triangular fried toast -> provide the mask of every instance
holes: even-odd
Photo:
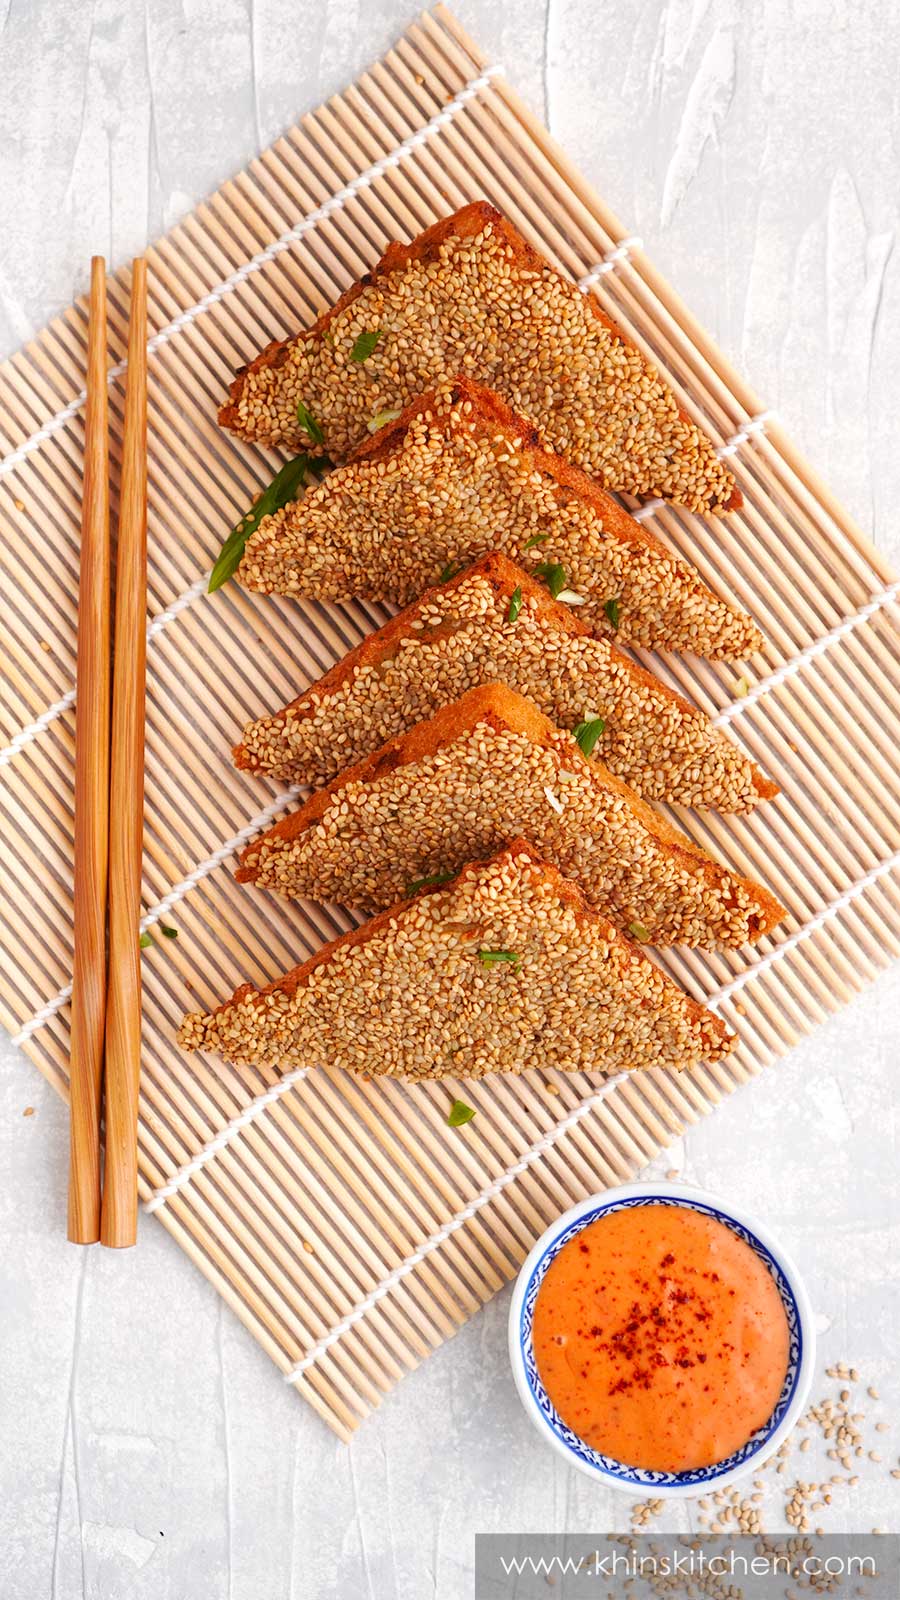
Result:
[[[536,424],[548,444],[608,487],[640,497],[659,496],[699,512],[719,512],[740,506],[742,496],[709,440],[687,416],[658,372],[600,309],[596,300],[550,266],[496,209],[478,201],[441,220],[407,245],[392,244],[374,269],[352,287],[307,331],[268,346],[237,376],[218,420],[241,437],[269,446],[323,447],[331,460],[342,460],[387,413],[400,409],[450,375],[462,372],[489,386]]]
[[[735,1041],[719,1019],[692,1000],[525,842],[518,839],[491,860],[469,865],[453,880],[423,891],[335,941],[262,991],[246,985],[213,1013],[186,1016],[178,1039],[185,1048],[220,1051],[232,1061],[281,1066],[325,1064],[377,1075],[466,1078],[533,1068],[609,1073],[629,1068],[684,1067],[726,1056]]]
[[[500,683],[474,689],[348,770],[243,850],[238,878],[283,893],[382,909],[400,899],[409,883],[491,854],[515,837],[524,836],[620,927],[651,943],[736,947],[758,938],[779,922],[784,910],[763,887],[726,869],[684,836],[596,760],[586,760],[573,736],[556,728],[531,702]]]

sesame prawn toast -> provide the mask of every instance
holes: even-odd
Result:
[[[264,519],[248,540],[237,576],[249,589],[334,600],[361,597],[409,604],[448,567],[498,549],[527,568],[545,570],[564,583],[585,624],[626,644],[693,652],[710,657],[745,657],[761,646],[761,635],[750,617],[706,586],[690,563],[677,556],[617,504],[585,473],[545,449],[535,428],[494,393],[466,378],[458,378],[421,397],[303,496]]]
[[[505,557],[496,552],[434,589],[369,637],[287,707],[248,725],[234,753],[237,766],[288,782],[321,784],[471,688],[498,679],[530,698],[554,723],[571,730],[582,723],[581,748],[598,756],[644,798],[745,812],[778,790],[702,712],[604,640],[594,637],[571,609]]]
[[[611,1073],[622,1069],[688,1066],[725,1057],[736,1042],[722,1022],[690,998],[522,839],[490,860],[467,865],[453,881],[429,888],[326,946],[308,961],[259,991],[246,984],[213,1013],[186,1016],[178,1038],[184,1049],[219,1050],[232,1061],[281,1066],[324,1062],[354,1071],[412,1078],[469,1077],[534,1068]]]
[[[768,932],[785,913],[765,889],[721,866],[655,812],[597,760],[587,761],[572,735],[557,729],[531,702],[500,683],[475,688],[345,772],[253,842],[242,853],[237,877],[284,894],[335,900],[376,911],[400,899],[411,882],[458,869],[468,861],[490,854],[520,835],[527,839],[617,924],[654,943],[737,947]]]
[[[272,343],[236,375],[218,421],[243,438],[269,446],[280,444],[299,449],[322,444],[332,460],[341,461],[384,412],[402,408],[448,375],[464,370],[534,420],[549,445],[614,490],[675,501],[692,511],[716,513],[738,508],[742,500],[734,479],[653,366],[600,309],[596,300],[550,266],[499,212],[483,201],[468,205],[423,232],[408,245],[391,244],[376,267],[351,287],[311,328],[286,341]]]

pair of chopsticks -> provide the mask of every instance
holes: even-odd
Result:
[[[110,536],[106,272],[103,257],[91,262],[85,425],[85,447],[78,621],[75,806],[74,947],[70,1069],[70,1169],[68,1203],[68,1239],[117,1247],[135,1244],[137,1223],[137,1130],[141,1035],[140,908],[143,833],[146,616],[147,392],[146,265],[142,258],[133,262],[116,566],[115,624],[112,683],[110,669]],[[105,1102],[106,1155],[101,1198],[100,1134]]]

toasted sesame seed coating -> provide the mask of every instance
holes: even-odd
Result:
[[[335,460],[343,459],[384,412],[398,409],[445,378],[462,373],[490,386],[537,424],[548,444],[611,488],[641,497],[660,496],[698,512],[721,512],[739,501],[733,477],[718,459],[711,443],[681,410],[659,373],[600,311],[595,302],[541,258],[492,207],[476,204],[452,216],[405,248],[393,246],[376,268],[311,329],[262,353],[237,379],[220,419],[242,437],[264,444],[306,448],[317,444],[298,422],[298,403],[303,403],[323,432],[326,452]],[[377,332],[381,335],[369,358],[354,362],[351,353],[360,334]]]
[[[237,765],[287,782],[321,784],[469,689],[498,679],[530,698],[552,720],[568,730],[599,717],[605,724],[592,753],[645,798],[744,813],[777,791],[738,747],[710,724],[708,716],[639,667],[607,641],[593,637],[572,612],[503,556],[493,555],[443,585],[427,591],[422,600],[374,634],[335,669],[281,711],[247,725],[235,755]],[[522,604],[511,618],[513,596]]]
[[[695,652],[712,657],[744,657],[760,647],[761,635],[750,617],[708,588],[688,562],[676,556],[584,477],[535,445],[531,426],[476,385],[460,381],[416,402],[408,418],[391,429],[383,449],[365,451],[263,521],[249,539],[237,576],[253,590],[340,600],[356,595],[408,604],[449,565],[468,562],[497,548],[530,570],[545,562],[561,563],[581,620],[599,634],[614,635],[624,644]]]
[[[213,1014],[186,1016],[178,1040],[185,1049],[217,1050],[233,1061],[280,1066],[327,1064],[358,1072],[415,1078],[471,1077],[536,1068],[607,1073],[634,1068],[679,1068],[724,1057],[736,1042],[719,1019],[694,1002],[521,840],[491,861],[470,865],[454,882],[422,893],[324,948],[316,957],[259,992],[246,985]],[[518,960],[487,963],[477,953],[503,950]]]
[[[669,825],[597,760],[586,761],[572,736],[555,728],[531,703],[501,684],[475,689],[348,771],[246,848],[237,877],[284,894],[335,900],[374,911],[400,900],[410,883],[491,854],[518,835],[527,839],[620,927],[642,929],[640,937],[654,943],[737,947],[758,937],[781,919],[782,909],[762,887],[727,870]]]

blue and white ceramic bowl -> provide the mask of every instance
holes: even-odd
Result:
[[[799,1274],[789,1255],[755,1217],[704,1192],[674,1183],[637,1183],[605,1191],[574,1206],[549,1227],[535,1245],[519,1273],[510,1307],[509,1344],[513,1376],[524,1408],[542,1437],[573,1466],[597,1480],[630,1494],[686,1498],[718,1489],[757,1469],[795,1426],[806,1403],[814,1365],[815,1342],[811,1308]],[[647,1203],[686,1207],[712,1217],[729,1227],[756,1252],[771,1272],[782,1298],[790,1330],[789,1365],[782,1394],[768,1422],[739,1450],[720,1463],[680,1474],[630,1467],[591,1448],[561,1420],[541,1381],[533,1353],[532,1323],[535,1301],[546,1271],[561,1248],[586,1226],[613,1211]]]

